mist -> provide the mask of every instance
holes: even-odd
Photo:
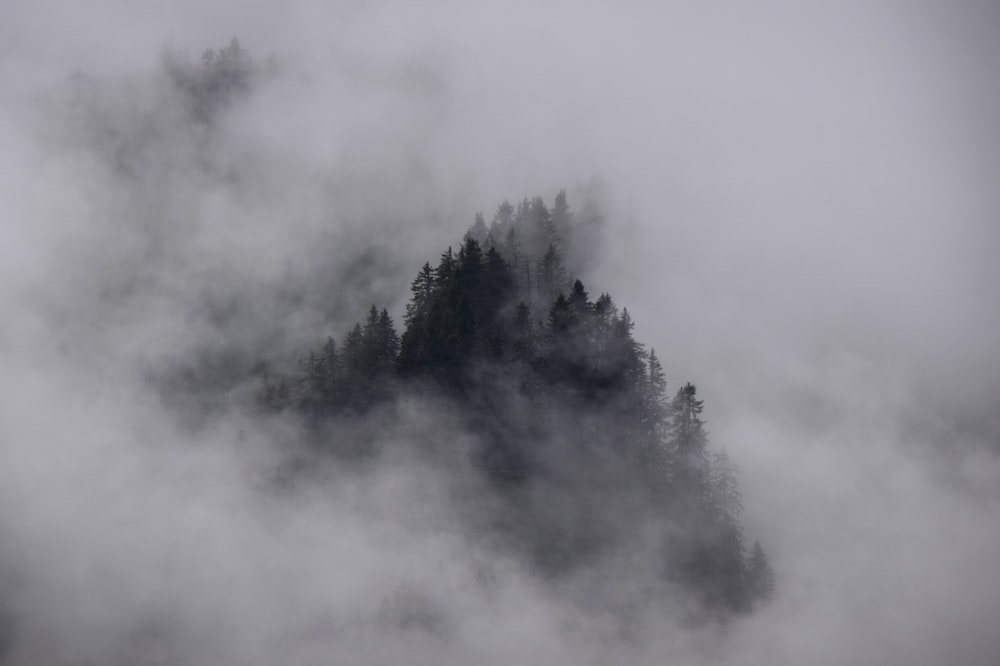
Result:
[[[595,3],[287,3],[250,9],[237,3],[76,4],[53,1],[0,9],[0,517],[0,658],[7,663],[568,663],[987,664],[1000,661],[994,618],[1000,617],[1000,370],[997,248],[1000,88],[993,70],[1000,16],[989,3],[851,3],[805,8],[784,2],[751,9],[629,2],[613,10]],[[345,469],[302,450],[298,424],[245,410],[257,360],[289,365],[330,336],[341,336],[375,304],[400,317],[416,270],[462,238],[477,211],[566,187],[577,211],[584,192],[600,191],[607,224],[585,282],[630,308],[638,338],[658,351],[671,389],[693,380],[704,398],[711,442],[739,464],[747,536],[767,543],[779,584],[774,601],[729,624],[692,627],[672,590],[622,624],[619,601],[646,584],[644,550],[601,566],[601,580],[545,581],[501,544],[482,542],[470,528],[492,500],[461,451],[477,440],[442,400],[410,395],[378,417],[386,452],[373,467]],[[275,74],[203,124],[193,123],[163,67],[166,53],[197,63],[204,49],[225,46],[235,34],[260,64],[273,52]],[[372,424],[350,423],[329,436],[346,439]],[[302,466],[309,482],[286,482]]]

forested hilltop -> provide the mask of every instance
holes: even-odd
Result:
[[[346,464],[377,462],[387,447],[387,424],[398,421],[394,413],[405,400],[434,401],[426,410],[439,416],[442,402],[460,427],[407,432],[406,444],[430,464],[455,475],[449,455],[467,459],[483,483],[454,502],[478,501],[477,510],[466,512],[464,530],[521,559],[547,579],[558,580],[590,570],[609,576],[608,564],[644,558],[643,571],[650,571],[649,591],[624,593],[618,612],[626,613],[646,595],[681,593],[696,602],[694,614],[715,617],[747,612],[774,593],[774,577],[761,544],[746,548],[740,518],[742,507],[736,470],[724,452],[711,450],[696,385],[688,382],[668,391],[667,376],[655,352],[634,339],[632,315],[608,294],[589,290],[581,279],[598,259],[604,213],[599,196],[588,190],[578,211],[572,210],[565,191],[559,191],[549,207],[541,196],[501,202],[490,220],[478,213],[461,242],[418,269],[400,326],[376,305],[338,341],[331,337],[288,368],[286,349],[255,364],[256,408],[266,416],[297,422],[311,451],[327,454]],[[163,66],[194,131],[210,137],[232,107],[240,105],[281,70],[274,57],[259,64],[235,38],[226,47],[205,51],[197,64],[167,51]],[[227,364],[217,349],[214,363],[199,362],[182,386],[202,400],[241,380],[226,367],[245,367],[247,350]],[[302,292],[297,298],[322,300]],[[457,433],[472,433],[472,442]]]
[[[670,396],[664,370],[655,352],[634,339],[632,316],[605,292],[595,298],[574,274],[588,258],[602,213],[588,202],[576,219],[562,190],[550,210],[541,197],[500,204],[489,225],[479,213],[456,251],[449,247],[433,266],[425,262],[413,280],[401,334],[387,310],[375,307],[339,341],[332,338],[300,360],[296,371],[280,372],[263,363],[258,403],[263,412],[299,418],[314,431],[315,446],[345,459],[369,459],[379,456],[378,434],[343,439],[324,435],[326,426],[388,408],[402,395],[442,395],[480,442],[467,451],[499,500],[492,516],[475,528],[524,556],[544,575],[556,578],[654,539],[659,581],[691,592],[701,612],[716,616],[748,611],[774,594],[774,577],[764,549],[756,541],[748,553],[740,520],[742,507],[735,467],[723,452],[711,451],[695,384],[685,383]]]

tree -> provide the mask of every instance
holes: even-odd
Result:
[[[501,247],[501,252],[503,257],[514,270],[516,272],[519,263],[520,255],[520,244],[518,240],[514,229],[511,226],[504,235]]]
[[[667,403],[666,390],[666,381],[664,372],[655,350],[651,349],[647,361],[647,380],[643,394],[642,427],[644,436],[648,442],[650,447],[655,447],[658,452],[655,456],[658,462],[664,466],[664,472],[670,475],[671,459],[670,452],[666,450],[668,431],[669,408]]]
[[[514,207],[509,201],[504,200],[498,207],[490,226],[489,232],[495,239],[505,238],[509,233],[514,231]],[[511,256],[504,256],[508,261],[512,261]]]
[[[715,581],[720,601],[734,610],[741,610],[750,603],[745,577],[743,531],[739,520],[743,507],[737,479],[737,469],[724,451],[712,454],[709,465],[707,506],[708,522],[712,527],[713,543],[711,556],[715,563]]]
[[[670,436],[672,445],[679,459],[688,465],[704,471],[707,461],[707,435],[704,429],[704,421],[700,418],[703,408],[703,401],[697,398],[697,390],[694,384],[687,383],[678,390],[671,404]]]
[[[547,306],[553,302],[557,295],[566,291],[568,286],[568,279],[562,256],[554,244],[550,244],[537,268],[537,277],[536,282],[540,303]]]
[[[529,213],[530,234],[536,239],[535,247],[542,248],[553,245],[558,246],[560,241],[551,213],[541,197],[534,197],[531,202]]]
[[[721,523],[733,525],[738,525],[740,515],[743,509],[742,496],[739,489],[736,466],[730,459],[725,451],[712,453],[710,458],[708,480],[709,489],[708,505],[713,518]]]
[[[567,202],[566,191],[563,189],[558,192],[555,199],[551,215],[553,234],[562,241],[564,248],[570,248],[573,244],[573,227],[574,219]]]
[[[583,284],[580,280],[575,280],[567,299],[569,307],[579,318],[590,313],[592,306],[589,300],[589,296]]]
[[[443,287],[449,284],[454,274],[456,266],[455,258],[451,246],[441,256],[439,263],[435,270],[434,279],[436,284]]]
[[[407,305],[404,320],[407,326],[413,324],[416,319],[427,316],[436,285],[435,274],[431,268],[429,262],[426,262],[421,269],[411,285],[411,300]]]
[[[514,294],[515,282],[509,266],[495,248],[490,248],[486,254],[484,263],[480,313],[482,325],[491,326],[496,325],[499,316]]]
[[[481,245],[486,241],[489,234],[484,219],[483,214],[480,212],[475,215],[473,226],[469,230],[466,235],[467,238],[471,238],[475,240]]]
[[[767,601],[773,598],[776,588],[774,574],[767,555],[759,541],[755,541],[746,569],[747,587],[752,600],[757,601]]]

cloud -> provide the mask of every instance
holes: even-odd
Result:
[[[989,622],[1000,611],[998,462],[1000,378],[996,345],[996,147],[995,12],[987,5],[851,3],[828,7],[717,8],[635,1],[613,10],[596,3],[294,3],[249,9],[237,3],[91,3],[86,9],[55,1],[0,11],[0,300],[5,316],[0,338],[0,571],[11,663],[130,662],[316,663],[332,654],[372,662],[650,661],[667,658],[709,663],[990,663],[1000,650]],[[608,290],[637,318],[639,339],[657,348],[673,387],[691,379],[705,398],[713,443],[740,463],[749,538],[760,537],[772,553],[781,592],[775,604],[723,631],[681,630],[665,609],[650,612],[634,638],[622,638],[615,620],[587,613],[454,526],[455,496],[472,490],[411,458],[396,459],[366,476],[326,471],[321,485],[274,492],[275,476],[297,434],[288,423],[255,421],[225,398],[196,426],[178,415],[187,370],[204,356],[232,349],[234,374],[261,348],[285,363],[360,318],[373,301],[400,314],[412,275],[498,202],[584,183],[597,173],[612,192],[603,262],[587,280],[591,293]],[[228,109],[212,132],[191,124],[157,68],[164,44],[188,50],[193,60],[237,34],[261,61],[273,48],[284,75]],[[403,411],[389,437],[435,430],[417,413]],[[447,437],[475,438],[452,423]]]

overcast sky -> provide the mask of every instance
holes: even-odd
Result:
[[[695,637],[654,640],[630,659],[696,654],[713,663],[987,664],[999,662],[1000,562],[1000,262],[1000,127],[1000,11],[984,2],[683,3],[509,2],[148,2],[42,0],[0,5],[0,398],[0,551],[35,650],[53,631],[68,654],[116,637],[116,622],[144,604],[186,609],[177,633],[194,637],[192,651],[240,664],[299,639],[294,632],[225,625],[210,637],[199,635],[199,621],[270,600],[273,610],[246,613],[247,626],[270,626],[289,608],[321,607],[299,571],[317,572],[331,556],[341,565],[323,588],[351,609],[372,590],[375,558],[402,577],[423,575],[417,563],[454,561],[441,553],[469,548],[458,534],[421,541],[419,529],[395,538],[402,496],[422,485],[387,472],[383,485],[357,492],[375,529],[338,503],[315,497],[268,515],[296,548],[283,550],[273,543],[251,482],[265,446],[234,472],[231,449],[176,447],[189,436],[139,380],[150,367],[204,345],[233,344],[205,318],[204,298],[256,289],[328,262],[356,275],[355,255],[374,246],[376,259],[352,289],[330,286],[353,322],[375,297],[398,315],[416,269],[459,238],[477,210],[490,216],[500,200],[577,188],[598,176],[608,191],[607,248],[587,288],[610,293],[634,314],[639,340],[658,349],[672,388],[692,380],[705,400],[712,442],[740,464],[748,536],[768,544],[781,591],[777,601],[708,648]],[[240,179],[206,186],[188,164],[197,147],[164,139],[139,160],[144,175],[128,181],[109,168],[105,139],[80,130],[93,110],[128,137],[151,115],[165,118],[152,77],[165,46],[199,55],[236,35],[259,61],[273,51],[283,64],[283,76],[234,112],[213,152],[213,166]],[[466,639],[448,658],[530,658],[549,663],[602,654],[598,646],[564,646],[556,639],[563,614],[516,576],[498,605],[470,608]],[[249,323],[280,313],[289,345],[323,338],[322,313],[268,302],[246,316]],[[91,108],[59,108],[75,71],[108,83]],[[245,425],[235,417],[195,436],[199,441],[230,442]],[[182,591],[211,588],[194,606],[164,597],[174,584]],[[118,589],[95,619],[83,621],[97,590]],[[310,535],[313,524],[335,522],[347,536],[334,540]],[[170,454],[136,454],[138,441],[160,443]],[[453,585],[477,557],[463,551]],[[384,538],[402,554],[384,558]]]

